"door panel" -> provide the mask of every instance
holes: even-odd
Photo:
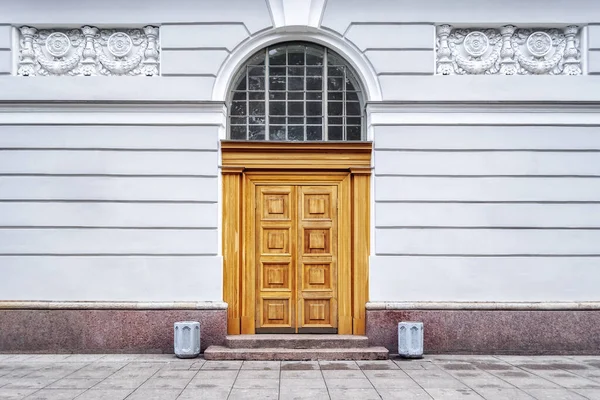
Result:
[[[331,185],[256,185],[256,249],[257,277],[256,322],[257,332],[282,332],[317,331],[325,329],[332,331],[337,328],[337,186]]]

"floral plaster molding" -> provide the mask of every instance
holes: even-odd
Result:
[[[462,29],[455,29],[450,25],[439,25],[437,29],[436,52],[437,50],[436,73],[440,75],[582,75],[579,30],[579,26],[569,26],[562,29],[539,29],[521,28],[511,25],[507,25],[500,28]]]
[[[155,76],[159,74],[159,27],[147,26],[141,29],[101,29],[90,26],[84,26],[80,29],[49,29],[39,30],[32,27],[24,26],[19,29],[19,55],[17,75],[24,76],[89,76],[102,75]]]

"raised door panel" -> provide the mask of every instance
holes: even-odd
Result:
[[[256,252],[257,274],[256,325],[259,329],[285,328],[293,329],[295,325],[294,301],[295,297],[295,262],[294,257],[296,238],[296,220],[295,216],[296,188],[292,186],[257,186],[256,193]]]
[[[297,288],[298,328],[302,330],[335,329],[337,325],[337,239],[337,186],[299,186],[298,191],[298,205],[299,209],[298,218],[298,263],[299,267],[297,273],[299,283]]]

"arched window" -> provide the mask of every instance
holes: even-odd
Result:
[[[336,53],[320,45],[300,42],[278,44],[265,48],[252,56],[236,77],[230,99],[229,118],[229,138],[233,140],[308,141],[359,141],[364,139],[362,120],[363,103],[360,86],[348,64]]]

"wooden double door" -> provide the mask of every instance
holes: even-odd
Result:
[[[256,283],[255,325],[257,333],[336,333],[338,326],[338,237],[339,233],[338,212],[338,185],[310,182],[298,184],[283,184],[275,182],[255,185],[254,196],[255,208],[254,225],[255,243],[254,256]]]

